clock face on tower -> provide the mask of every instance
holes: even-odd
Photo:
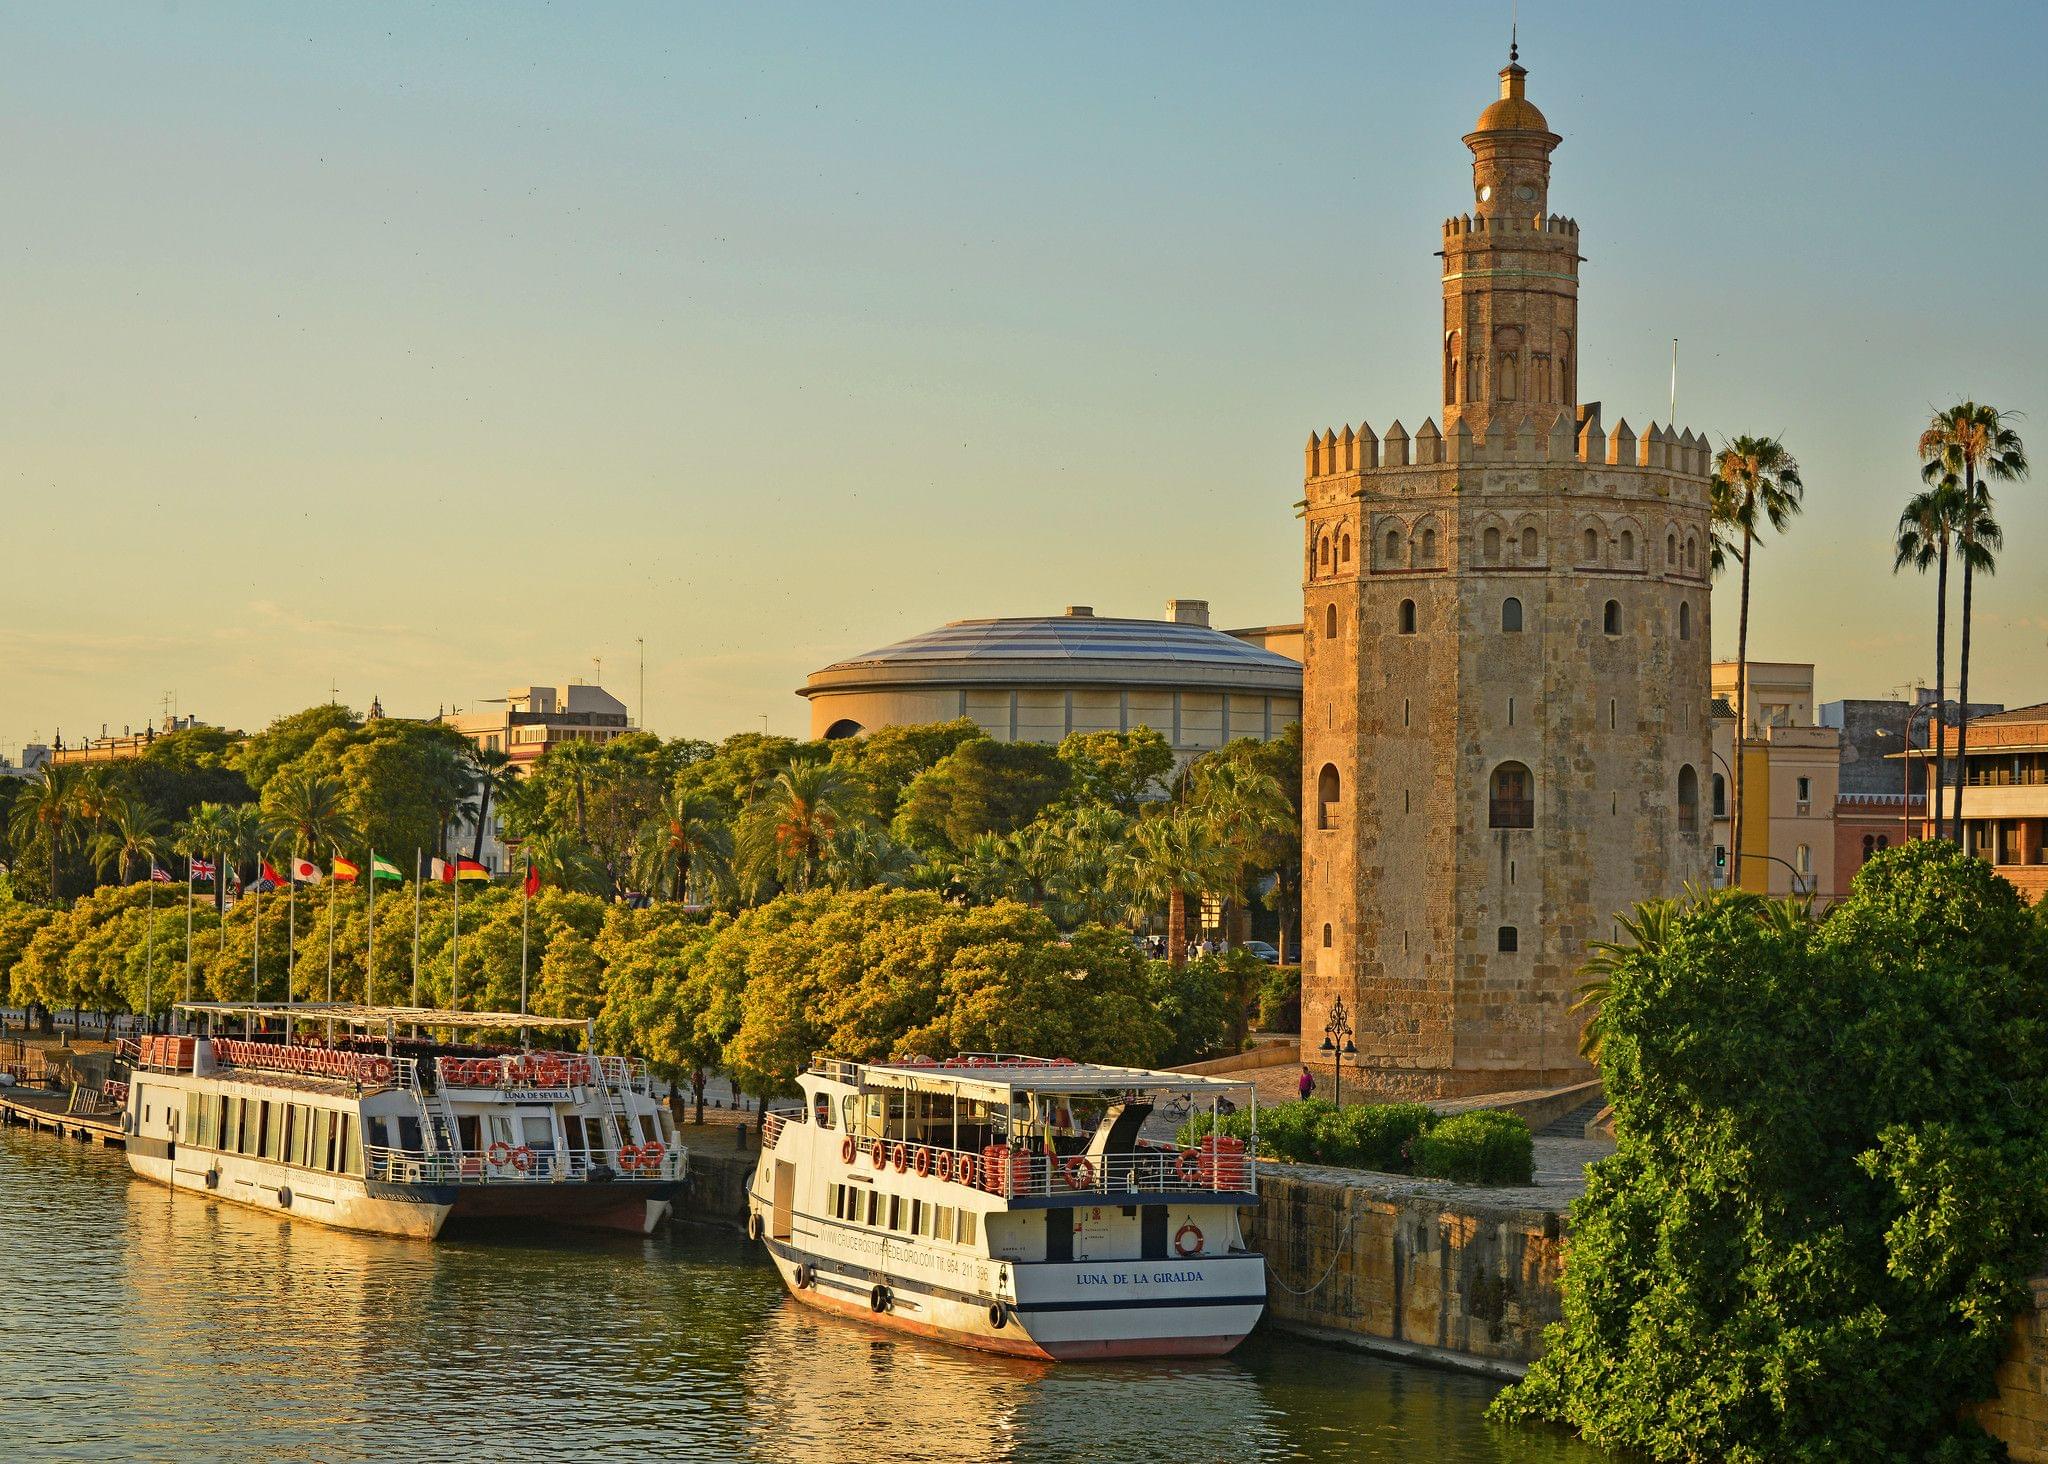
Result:
[[[1537,195],[1536,190],[1532,185],[1524,184],[1518,187],[1515,192],[1515,197],[1518,202],[1531,203],[1535,201]]]
[[[1491,185],[1481,185],[1478,190],[1478,200],[1482,203],[1489,201],[1492,196],[1493,191]]]

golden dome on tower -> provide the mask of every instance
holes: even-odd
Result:
[[[1501,84],[1501,96],[1481,113],[1473,129],[1475,133],[1510,131],[1530,131],[1544,133],[1549,131],[1547,120],[1539,109],[1524,96],[1525,69],[1512,61],[1499,73]]]

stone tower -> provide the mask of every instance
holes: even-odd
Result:
[[[1310,436],[1305,472],[1304,889],[1304,1053],[1314,1056],[1337,998],[1350,1013],[1364,1088],[1389,1096],[1443,1096],[1551,1085],[1587,1076],[1569,1007],[1588,942],[1614,934],[1616,913],[1705,877],[1711,822],[1699,805],[1709,779],[1709,449],[1703,435],[1617,420],[1611,430],[1577,392],[1578,225],[1549,211],[1550,154],[1561,140],[1524,93],[1526,73],[1510,56],[1499,94],[1464,140],[1473,155],[1474,208],[1443,223],[1442,425],[1355,427]]]

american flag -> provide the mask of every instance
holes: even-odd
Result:
[[[171,874],[167,871],[152,864],[150,872],[150,879],[156,883],[169,884],[174,882]]]

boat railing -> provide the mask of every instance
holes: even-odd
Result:
[[[800,1123],[806,1120],[801,1108],[765,1111],[761,1114],[760,1121],[762,1148],[773,1148],[787,1123]]]
[[[854,1141],[853,1166],[876,1171],[910,1172],[960,1184],[1008,1199],[1084,1198],[1147,1195],[1257,1194],[1255,1146],[1228,1136],[1211,1136],[1186,1149],[1164,1144],[1123,1153],[1056,1155],[992,1145],[977,1152],[884,1139]],[[773,1144],[764,1125],[764,1149]]]
[[[258,1042],[214,1037],[211,1044],[215,1065],[239,1069],[354,1082],[369,1088],[397,1087],[416,1091],[418,1081],[416,1060],[328,1048]]]
[[[862,1065],[848,1060],[830,1057],[813,1057],[809,1070],[829,1080],[856,1085],[861,1079]]]
[[[618,1059],[594,1059],[583,1054],[535,1052],[489,1057],[444,1056],[435,1059],[436,1077],[443,1088],[464,1089],[499,1088],[550,1089],[589,1086],[600,1071],[612,1085],[632,1081],[630,1068],[609,1066]]]
[[[687,1156],[685,1149],[652,1143],[618,1149],[596,1148],[569,1149],[516,1147],[495,1143],[485,1150],[435,1155],[401,1147],[366,1145],[364,1149],[365,1174],[372,1180],[419,1184],[486,1184],[503,1185],[588,1182],[597,1179],[676,1180],[686,1172]]]

